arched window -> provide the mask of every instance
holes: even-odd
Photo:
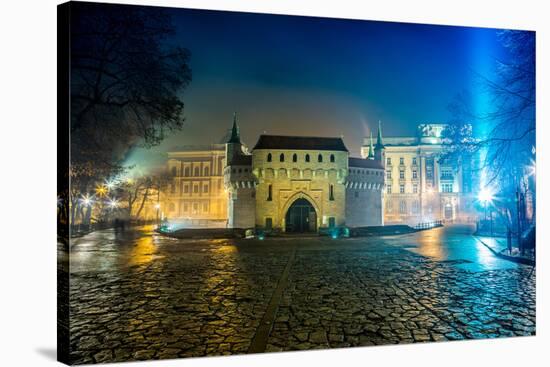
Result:
[[[190,169],[191,168],[187,167],[185,169],[185,176],[188,177],[190,176]]]
[[[297,162],[297,154],[293,154],[293,162]]]
[[[175,211],[175,204],[173,203],[169,203],[169,211],[171,212]]]
[[[270,153],[268,153],[267,158],[267,162],[271,162],[272,160],[272,154]]]
[[[209,176],[209,167],[205,167],[204,170],[204,176]]]
[[[280,162],[284,162],[284,160],[285,158],[283,153],[281,153],[280,156]]]
[[[172,176],[176,176],[177,172],[177,171],[176,167],[172,167],[172,171],[171,169],[172,173]]]
[[[318,156],[318,162],[322,162],[323,161],[323,157],[320,153]]]
[[[194,176],[200,176],[200,171],[199,167],[195,167],[194,172]]]
[[[330,162],[334,163],[335,161],[335,157],[332,153],[330,156]]]
[[[309,154],[306,154],[305,156],[305,160],[306,162],[310,162],[310,158]]]
[[[334,186],[332,185],[330,185],[329,190],[329,200],[333,201],[334,199]]]

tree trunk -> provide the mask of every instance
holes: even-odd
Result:
[[[143,198],[141,202],[141,204],[136,214],[136,218],[139,218],[140,216],[145,203],[148,197],[149,192],[149,188],[147,188],[144,193]]]

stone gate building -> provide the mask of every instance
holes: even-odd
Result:
[[[383,225],[384,153],[384,147],[379,133],[376,149],[370,146],[370,154],[365,158],[350,157],[342,138],[261,135],[250,154],[246,151],[241,141],[236,119],[234,118],[231,136],[226,145],[226,164],[224,170],[224,182],[228,195],[228,227],[245,228],[256,227],[269,229],[276,228],[289,232],[316,232],[320,227],[351,226],[370,226]]]

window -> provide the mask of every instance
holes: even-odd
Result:
[[[399,213],[402,214],[406,214],[407,210],[406,202],[403,199],[401,202],[400,200],[399,209]]]
[[[189,185],[184,185],[184,193],[189,193]]]
[[[332,185],[330,185],[329,190],[329,200],[334,201],[334,186]]]
[[[188,177],[190,176],[190,169],[191,168],[187,167],[185,169],[185,176]]]
[[[448,193],[452,193],[453,191],[453,184],[451,183],[446,183],[442,184],[442,192]]]
[[[399,173],[399,178],[401,179],[405,179],[405,172],[404,170],[400,170]]]
[[[194,185],[193,191],[194,193],[198,193],[199,191],[199,187],[198,185]]]
[[[272,154],[270,153],[268,153],[267,158],[267,162],[272,162]]]
[[[173,203],[169,203],[169,211],[171,212],[175,211],[175,204]]]
[[[183,207],[183,211],[186,213],[187,213],[189,209],[188,207],[188,203],[184,203]]]
[[[176,167],[172,167],[172,176],[176,176],[177,175],[177,171]]]
[[[329,220],[329,228],[334,228],[336,226],[335,221],[335,217],[330,217],[328,218]]]
[[[386,190],[387,194],[391,194],[392,192],[391,185],[387,185]]]
[[[441,172],[441,179],[444,180],[453,180],[453,175],[452,170],[448,169],[443,169]]]
[[[280,156],[280,162],[284,162],[284,160],[285,158],[283,153],[281,153]]]
[[[354,192],[354,197],[357,198],[359,197],[359,192],[357,191]]]
[[[205,167],[204,170],[204,176],[209,176],[209,167]]]
[[[413,170],[412,173],[412,177],[413,179],[417,179],[418,178],[417,175],[417,170]]]
[[[272,184],[268,185],[268,194],[267,201],[272,201],[272,185],[270,185]]]
[[[420,201],[417,200],[413,201],[412,206],[412,211],[414,214],[418,214],[420,211],[420,207],[419,202]]]
[[[271,230],[272,228],[272,218],[269,217],[265,219],[265,226],[267,230]]]
[[[306,154],[305,157],[305,162],[310,162],[310,158],[309,154]]]
[[[400,190],[399,188],[401,194],[405,193],[405,186],[404,184],[400,184],[399,186]]]
[[[413,193],[416,194],[418,193],[418,186],[417,184],[413,184]]]
[[[170,190],[173,195],[176,191],[176,185],[174,184],[171,185],[171,190]]]
[[[412,165],[417,165],[417,159],[418,158],[414,157],[412,159]]]
[[[194,176],[200,176],[200,171],[199,167],[195,167],[194,172]]]
[[[292,159],[294,163],[297,162],[297,154],[293,154],[293,159]]]
[[[402,157],[399,158],[399,163],[400,165],[404,165],[404,158]]]
[[[194,202],[196,203],[193,203],[193,214],[199,213],[198,212],[198,203]]]
[[[387,161],[387,165],[391,165],[391,158],[389,157],[385,160]]]
[[[330,162],[334,163],[335,161],[335,157],[332,153],[330,156]]]
[[[323,162],[323,157],[320,153],[318,156],[318,162],[321,162],[319,163]]]
[[[203,203],[203,212],[207,213],[209,211],[209,207],[208,202],[204,202],[206,203]]]
[[[389,171],[386,171],[386,178],[390,180],[391,180],[392,176],[391,174],[391,170],[387,170]]]
[[[204,193],[208,193],[209,191],[209,187],[207,184],[203,186],[203,191]]]

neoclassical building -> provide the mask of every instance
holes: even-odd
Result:
[[[476,215],[474,206],[475,198],[472,190],[475,184],[473,178],[471,161],[455,162],[443,159],[445,143],[442,134],[445,128],[445,124],[423,124],[418,126],[417,135],[410,137],[384,137],[386,179],[386,187],[384,195],[385,206],[384,211],[385,222],[389,224],[398,223],[414,224],[433,220],[464,221],[473,220]],[[372,141],[365,137],[361,155],[366,158]]]
[[[167,189],[164,193],[163,198],[162,210],[169,218],[178,220],[191,225],[225,225],[227,220],[227,194],[224,188],[225,144],[214,144],[201,146],[187,146],[168,152],[167,169],[171,179]]]
[[[225,149],[226,163],[224,170],[224,182],[228,195],[228,226],[236,228],[276,228],[289,232],[316,232],[320,227],[351,226],[368,226],[383,225],[384,153],[384,149],[381,140],[366,158],[351,158],[342,138],[261,135],[250,153],[245,149],[240,137],[236,119],[234,118],[232,132]]]

